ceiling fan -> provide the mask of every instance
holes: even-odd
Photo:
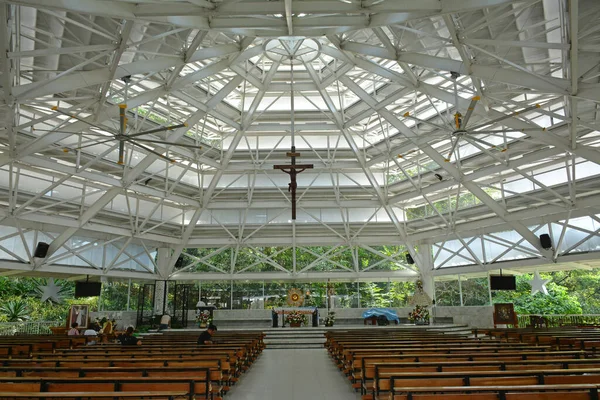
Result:
[[[502,145],[496,145],[475,135],[501,135],[504,133],[499,130],[481,130],[482,128],[487,127],[503,120],[541,107],[539,103],[516,112],[511,112],[493,120],[482,123],[475,126],[467,126],[470,120],[477,103],[480,99],[480,95],[472,97],[470,102],[464,115],[458,110],[459,99],[456,80],[460,75],[455,72],[451,72],[451,78],[454,82],[454,91],[456,111],[451,122],[451,130],[446,126],[442,126],[410,116],[410,112],[406,112],[403,116],[425,124],[432,125],[445,131],[450,131],[450,140],[452,145],[444,161],[450,162],[452,155],[458,147],[460,141],[462,140],[484,151],[498,151],[502,153],[506,152],[508,148],[507,142]],[[402,158],[401,154],[397,157]]]
[[[76,150],[109,142],[115,140],[119,143],[117,164],[124,165],[125,147],[125,142],[131,145],[142,149],[170,162],[175,162],[175,160],[167,156],[156,151],[150,147],[146,143],[151,144],[168,145],[192,148],[201,150],[201,146],[183,144],[161,140],[147,138],[143,138],[143,136],[161,132],[170,131],[179,128],[189,126],[185,123],[138,132],[127,132],[127,118],[126,116],[127,104],[119,104],[119,128],[118,132],[108,128],[97,125],[61,110],[56,106],[52,107],[53,110],[91,126],[92,127],[109,133],[112,137],[109,136],[106,140],[99,140],[92,143],[71,149]],[[106,137],[108,136],[104,134],[90,134]],[[63,151],[68,152],[70,148],[64,148]]]
[[[169,131],[183,127],[187,127],[188,123],[184,123],[170,126],[164,126],[153,129],[138,132],[134,132],[133,129],[128,132],[127,117],[127,105],[123,103],[119,105],[119,128],[118,132],[103,126],[96,125],[79,117],[60,110],[57,105],[51,109],[79,121],[105,133],[85,133],[86,136],[99,136],[107,139],[99,139],[88,144],[73,148],[73,150],[79,150],[83,148],[106,143],[115,140],[119,141],[117,165],[124,165],[125,161],[125,143],[144,150],[172,163],[176,160],[158,152],[149,146],[154,144],[161,145],[175,146],[196,149],[202,149],[201,146],[172,142],[144,137],[144,136]],[[125,92],[125,102],[127,99],[127,95],[128,87],[131,77],[124,77],[123,80],[126,85]],[[68,153],[70,149],[65,147],[63,151]],[[107,136],[106,132],[111,136]]]

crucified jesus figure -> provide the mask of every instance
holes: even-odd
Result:
[[[275,165],[273,169],[278,169],[290,175],[290,182],[288,185],[288,190],[291,194],[292,212],[292,220],[296,220],[296,195],[297,185],[296,176],[300,173],[307,169],[313,168],[313,164],[295,164],[296,158],[301,155],[295,152],[295,146],[292,146],[291,152],[287,153],[288,156],[292,158],[290,165]]]

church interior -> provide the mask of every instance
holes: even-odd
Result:
[[[87,0],[0,0],[0,399],[187,399],[534,400],[597,400],[600,381],[600,101],[600,3],[596,0]]]

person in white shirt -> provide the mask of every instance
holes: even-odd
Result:
[[[83,335],[85,336],[89,336],[95,338],[98,336],[98,332],[94,329],[94,326],[90,326],[84,331]],[[85,344],[89,345],[93,345],[97,343],[97,341],[88,339],[87,343]]]
[[[159,330],[162,330],[170,328],[171,317],[167,314],[166,314],[162,316],[160,321]]]
[[[97,332],[93,329],[90,327],[85,330],[83,334],[85,336],[97,336]]]

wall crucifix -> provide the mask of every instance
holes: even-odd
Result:
[[[296,220],[296,193],[297,185],[296,176],[300,173],[307,169],[312,169],[314,165],[310,164],[296,164],[296,157],[300,157],[300,153],[296,152],[295,146],[292,146],[291,151],[285,154],[289,157],[291,157],[291,164],[285,165],[274,165],[274,169],[278,169],[290,175],[290,182],[288,185],[288,190],[291,194],[292,214],[292,220]]]

